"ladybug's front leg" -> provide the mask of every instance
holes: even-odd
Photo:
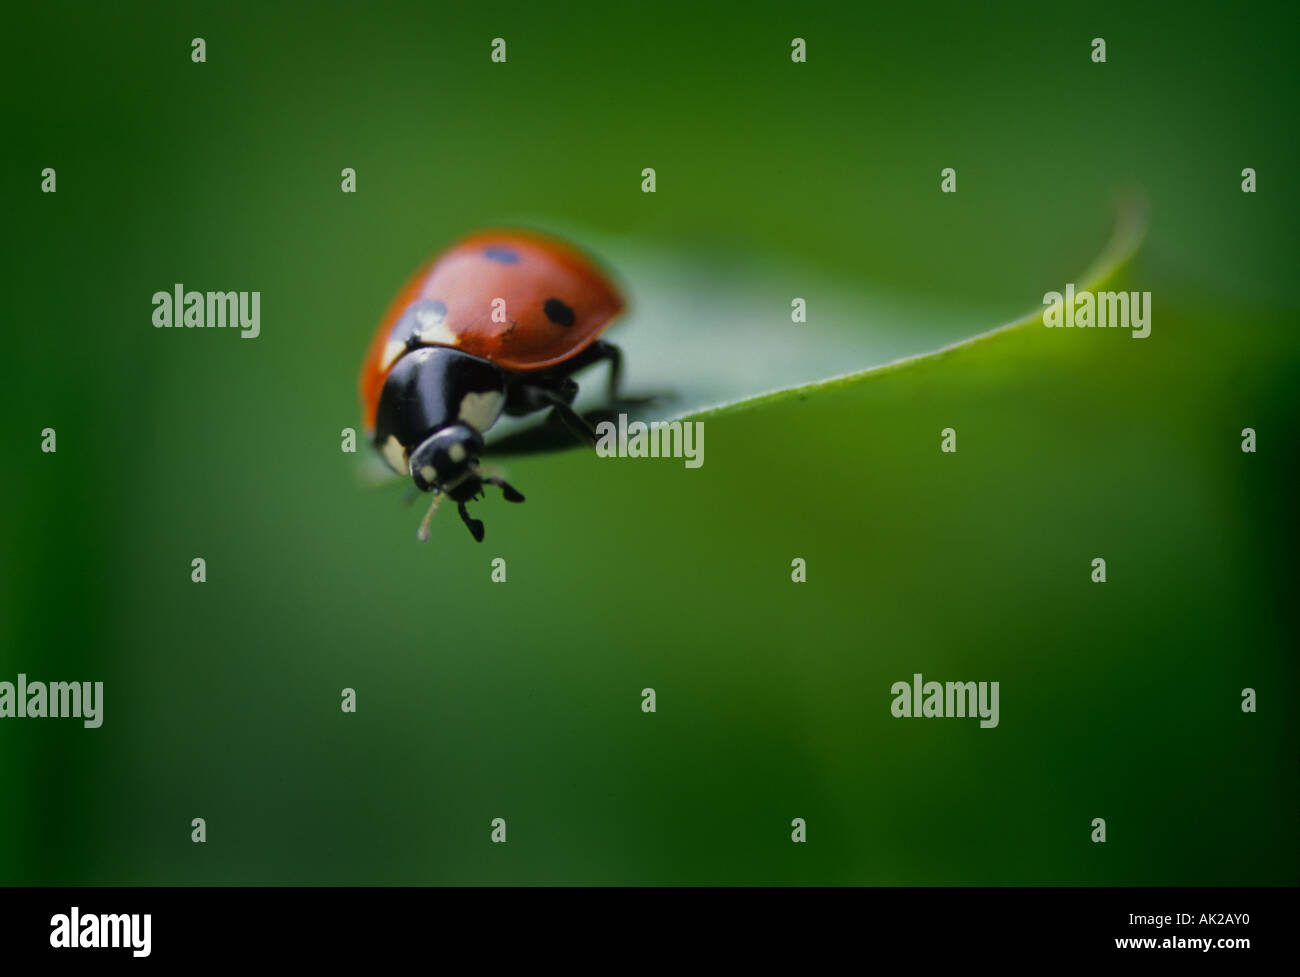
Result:
[[[481,520],[472,517],[469,513],[464,502],[458,503],[458,512],[460,517],[467,527],[475,540],[479,542],[483,541],[485,534],[484,525]]]

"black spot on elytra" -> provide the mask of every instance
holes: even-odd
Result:
[[[548,319],[555,324],[567,327],[574,325],[575,319],[573,310],[564,302],[556,298],[548,298],[544,304],[544,311]]]
[[[519,260],[518,253],[508,248],[493,246],[484,250],[483,255],[491,260],[504,264],[516,264]]]

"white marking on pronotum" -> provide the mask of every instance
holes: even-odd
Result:
[[[504,399],[499,391],[488,391],[481,393],[469,393],[461,400],[458,419],[480,432],[488,430],[500,415]]]
[[[437,482],[437,473],[435,468],[430,465],[426,465],[421,468],[420,473],[425,482],[432,485]]]
[[[382,448],[382,453],[388,463],[399,473],[406,473],[408,469],[407,453],[405,449],[393,435],[389,435]]]
[[[453,443],[449,450],[449,456],[453,461],[458,463],[464,460],[467,454],[464,446],[458,443]]]

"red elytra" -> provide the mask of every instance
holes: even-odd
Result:
[[[382,319],[363,363],[359,383],[366,428],[373,431],[379,397],[390,368],[411,346],[399,349],[391,346],[399,322],[414,302],[435,301],[445,306],[446,313],[432,340],[425,333],[416,346],[449,346],[517,372],[540,370],[568,360],[591,344],[624,308],[623,300],[605,272],[578,250],[552,237],[531,231],[502,230],[479,232],[463,238],[425,264],[402,288]],[[495,300],[504,299],[504,314],[492,314],[501,307]]]

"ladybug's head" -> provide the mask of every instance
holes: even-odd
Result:
[[[463,424],[454,424],[438,430],[419,445],[410,455],[409,466],[416,487],[422,491],[440,491],[449,495],[456,501],[466,501],[478,494],[480,487],[476,472],[478,459],[484,448],[482,437],[473,429]]]
[[[440,429],[423,441],[410,455],[410,472],[417,489],[434,492],[434,500],[420,527],[419,538],[427,541],[429,523],[442,497],[446,495],[458,504],[460,515],[476,540],[481,541],[485,535],[482,522],[469,516],[464,503],[482,495],[483,484],[493,484],[502,488],[504,497],[510,502],[522,502],[525,498],[501,478],[483,475],[478,459],[484,449],[483,436],[467,425],[458,423]]]

